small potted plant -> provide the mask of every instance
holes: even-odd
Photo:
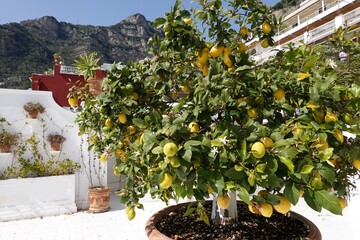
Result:
[[[45,108],[39,103],[27,102],[23,107],[26,112],[27,112],[27,117],[29,118],[36,119],[38,115],[38,113],[42,113],[45,112]]]
[[[15,133],[15,134],[10,133],[4,130],[1,132],[0,133],[0,152],[5,153],[6,153],[10,152],[11,146],[15,145],[17,143],[18,139],[18,134]]]
[[[66,139],[65,137],[60,134],[56,133],[50,133],[52,134],[48,134],[46,138],[49,143],[50,141],[51,147],[51,149],[55,151],[59,151],[61,149],[61,145]]]

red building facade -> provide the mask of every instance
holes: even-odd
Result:
[[[62,107],[69,107],[69,102],[68,104],[67,96],[71,87],[75,84],[82,86],[85,85],[84,76],[76,74],[76,67],[62,65],[60,61],[55,60],[53,74],[32,74],[31,79],[32,90],[51,91],[53,95],[54,100]],[[97,78],[103,78],[106,76],[106,72],[100,69],[95,72]]]

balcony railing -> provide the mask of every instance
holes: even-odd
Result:
[[[320,26],[319,27],[309,31],[309,43],[313,42],[329,35],[333,33],[336,29],[334,20],[331,21]]]
[[[328,13],[333,12],[329,10],[334,7],[339,6],[339,4],[346,0],[340,0],[336,1],[330,2],[325,2],[324,9],[323,13],[321,8],[321,12],[318,7],[313,8],[313,11],[308,14],[304,17],[300,17],[301,12],[300,12],[295,16],[299,16],[299,22],[295,23],[293,21],[290,25],[290,26],[284,28],[280,28],[278,35],[281,35],[286,33],[291,30],[312,19],[316,19],[320,18],[319,15],[328,12]],[[312,6],[308,7],[311,8],[311,7]]]
[[[349,26],[356,24],[360,22],[360,8],[358,8],[344,15],[344,20],[345,24],[347,24]]]
[[[77,69],[76,67],[70,66],[61,65],[60,72],[62,74],[77,74]]]

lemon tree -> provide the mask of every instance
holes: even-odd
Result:
[[[230,201],[236,196],[249,205],[249,210],[269,218],[274,210],[285,213],[303,197],[308,205],[318,212],[324,208],[335,214],[342,214],[343,199],[348,198],[348,189],[352,186],[352,179],[359,174],[359,115],[360,93],[358,68],[346,71],[335,63],[321,46],[301,46],[297,48],[291,45],[264,64],[259,65],[251,60],[246,48],[238,46],[252,37],[272,47],[274,32],[278,23],[267,6],[257,1],[230,1],[208,0],[198,2],[198,8],[191,12],[181,9],[181,1],[177,1],[172,9],[161,18],[155,20],[154,25],[163,31],[164,36],[155,36],[149,41],[152,58],[130,63],[124,66],[114,65],[103,82],[103,93],[96,97],[85,99],[84,109],[78,116],[80,132],[96,136],[90,147],[101,155],[116,157],[116,172],[127,177],[121,200],[127,207],[131,220],[135,215],[133,210],[143,207],[139,201],[146,193],[167,202],[171,199],[192,198],[202,201],[213,195],[216,202],[214,212],[218,215],[237,218],[233,211],[223,211],[232,208],[236,201]],[[355,55],[359,50],[358,44],[350,41],[347,47]],[[201,214],[199,218],[208,223],[207,215]],[[351,138],[343,132],[354,134]],[[261,189],[266,192],[257,193]]]

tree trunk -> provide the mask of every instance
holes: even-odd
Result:
[[[221,209],[217,204],[217,197],[214,197],[213,200],[212,209],[211,220],[215,223],[224,225],[228,223],[233,222],[238,220],[237,209],[237,205],[236,192],[234,191],[230,191],[229,194],[230,200],[230,204],[228,208],[226,209]]]

